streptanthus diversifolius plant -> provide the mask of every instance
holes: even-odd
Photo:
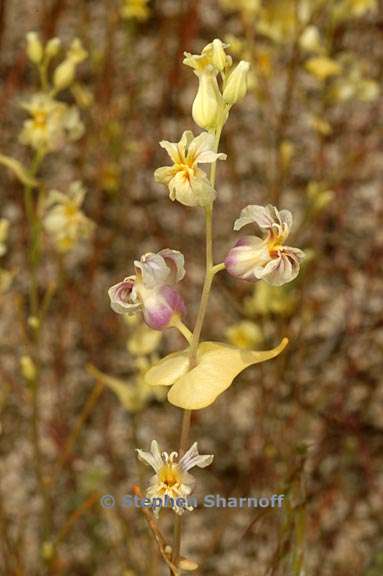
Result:
[[[149,498],[186,498],[191,494],[195,481],[188,471],[193,467],[205,468],[213,462],[213,455],[200,455],[196,441],[189,449],[190,418],[192,411],[207,408],[231,385],[236,376],[251,365],[269,360],[279,355],[288,344],[285,337],[275,348],[263,351],[243,350],[222,342],[200,341],[214,276],[225,269],[232,276],[252,282],[262,281],[278,286],[291,281],[298,275],[303,252],[285,244],[292,225],[292,213],[287,210],[279,210],[271,205],[264,206],[252,205],[245,207],[234,224],[235,231],[250,225],[260,228],[261,236],[253,235],[243,236],[228,252],[223,263],[215,263],[213,255],[213,207],[220,197],[215,185],[218,160],[225,161],[226,155],[219,151],[221,133],[233,106],[246,96],[249,63],[243,60],[234,66],[226,44],[216,38],[197,55],[185,53],[184,64],[192,68],[198,80],[198,89],[193,103],[192,114],[194,121],[203,130],[197,135],[185,130],[178,143],[163,141],[159,144],[169,155],[172,164],[155,170],[155,180],[168,187],[170,200],[179,202],[188,208],[203,209],[205,217],[206,267],[203,287],[196,319],[192,331],[183,322],[186,306],[178,287],[185,275],[185,264],[183,255],[175,249],[165,248],[156,253],[146,253],[134,262],[132,273],[108,290],[113,311],[122,314],[142,313],[145,323],[154,330],[164,330],[171,327],[178,329],[187,341],[187,347],[163,358],[146,372],[145,379],[150,386],[165,386],[169,388],[167,397],[170,403],[183,410],[179,449],[170,453],[161,452],[157,441],[153,440],[149,453],[137,448],[138,458],[153,468],[155,472],[146,493]],[[177,574],[194,564],[180,556],[182,514],[191,507],[178,503],[172,508],[176,514],[174,544],[166,559],[173,573]],[[200,166],[206,164],[210,165],[209,175]]]

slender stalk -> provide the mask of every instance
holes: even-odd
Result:
[[[29,301],[29,320],[33,319],[31,338],[31,343],[33,350],[34,362],[36,366],[36,374],[31,384],[32,405],[31,432],[37,482],[44,506],[44,537],[49,534],[52,526],[51,509],[49,495],[43,472],[42,456],[39,438],[39,423],[40,419],[39,400],[39,379],[40,375],[39,364],[39,339],[41,324],[39,317],[40,306],[39,302],[37,273],[40,257],[40,236],[41,226],[38,212],[42,193],[40,187],[38,199],[34,200],[32,186],[26,185],[24,191],[24,200],[26,215],[28,223],[29,241],[28,255],[30,274]],[[32,162],[30,173],[34,178],[37,174],[45,155],[45,150],[38,150]]]
[[[206,265],[204,282],[199,307],[190,345],[189,356],[189,360],[190,370],[197,365],[197,354],[202,330],[207,310],[208,302],[212,284],[215,274],[224,268],[223,264],[214,265],[213,254],[213,205],[205,207],[205,241]],[[187,448],[189,441],[191,422],[191,410],[184,410],[182,420],[179,453],[180,458],[184,454]],[[182,535],[182,516],[177,516],[175,520],[174,531],[173,553],[172,558],[173,562],[177,566],[179,561],[180,555]],[[211,167],[210,176],[210,182],[213,188],[215,187],[217,162],[214,162]],[[219,142],[223,126],[220,126],[215,133],[215,150],[218,151]]]

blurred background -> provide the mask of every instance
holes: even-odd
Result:
[[[233,59],[252,62],[248,97],[232,110],[220,144],[229,159],[219,164],[215,216],[215,260],[220,263],[236,238],[231,226],[247,204],[273,204],[294,214],[293,245],[305,250],[307,257],[298,280],[279,289],[237,281],[222,273],[217,276],[202,338],[223,340],[244,348],[261,349],[276,345],[283,335],[291,339],[287,350],[276,360],[248,369],[210,409],[192,413],[192,440],[198,440],[201,453],[215,453],[212,469],[197,472],[197,495],[258,496],[285,493],[289,498],[283,509],[197,510],[185,516],[184,551],[201,565],[197,574],[228,576],[381,576],[383,572],[383,362],[383,234],[382,145],[383,7],[375,0],[44,0],[2,0],[0,7],[0,152],[30,168],[34,150],[21,135],[28,114],[24,103],[40,90],[38,71],[26,54],[26,33],[36,31],[44,42],[59,36],[63,49],[52,64],[53,71],[75,38],[79,38],[88,55],[76,68],[76,79],[57,99],[78,110],[82,128],[73,141],[66,141],[44,158],[38,173],[44,189],[65,192],[78,180],[87,191],[82,209],[93,224],[92,232],[60,249],[46,230],[42,234],[35,284],[42,307],[36,342],[36,317],[30,315],[28,297],[31,285],[28,224],[21,181],[0,165],[0,216],[8,223],[0,225],[0,416],[0,573],[7,576],[43,574],[133,576],[167,574],[141,512],[133,509],[101,509],[100,494],[128,495],[133,484],[147,485],[151,472],[136,461],[134,447],[147,448],[154,437],[164,451],[178,448],[181,412],[145,386],[142,375],[156,359],[185,345],[174,329],[163,334],[150,332],[140,321],[126,320],[110,311],[107,289],[132,272],[133,258],[168,247],[184,252],[187,274],[181,288],[188,305],[188,325],[194,320],[204,275],[202,211],[169,202],[167,190],[154,182],[153,171],[169,162],[159,140],[178,141],[184,129],[199,132],[190,115],[198,80],[182,62],[184,51],[196,53],[216,37],[228,42]],[[172,514],[166,510],[160,518],[164,533],[171,534]]]

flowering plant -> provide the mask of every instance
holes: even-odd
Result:
[[[152,329],[161,330],[172,327],[178,329],[189,344],[184,350],[173,352],[150,367],[145,374],[145,383],[150,386],[170,387],[167,397],[170,403],[184,410],[179,451],[161,454],[157,441],[153,440],[150,453],[137,448],[138,458],[154,468],[155,474],[146,493],[147,497],[163,499],[167,496],[189,496],[194,485],[194,480],[187,471],[194,466],[204,468],[212,463],[213,455],[200,456],[195,442],[188,451],[191,411],[209,407],[231,385],[236,376],[251,365],[269,360],[280,354],[287,345],[286,337],[274,348],[262,351],[244,350],[222,342],[201,341],[201,335],[214,276],[226,268],[231,275],[250,281],[264,280],[273,285],[281,285],[291,281],[298,275],[303,254],[301,250],[283,245],[292,227],[292,212],[269,205],[265,207],[254,205],[244,208],[233,229],[238,230],[249,223],[256,223],[264,233],[264,237],[248,236],[241,238],[229,252],[223,263],[215,264],[213,258],[213,205],[218,196],[216,189],[216,176],[217,160],[225,160],[227,155],[219,151],[220,137],[232,106],[246,95],[249,63],[242,61],[233,69],[232,57],[226,52],[228,46],[216,38],[197,55],[185,54],[184,64],[193,68],[199,83],[192,110],[194,121],[203,130],[197,137],[190,131],[185,131],[178,143],[163,141],[159,144],[168,152],[173,164],[155,170],[155,181],[168,186],[170,199],[189,207],[204,209],[206,228],[206,266],[204,282],[197,317],[192,331],[185,325],[186,307],[183,299],[174,286],[185,277],[184,256],[176,250],[167,248],[157,253],[146,254],[134,262],[135,274],[127,277],[110,288],[109,295],[112,309],[119,314],[142,313],[144,322]],[[176,519],[174,544],[171,555],[172,565],[180,568],[181,523]],[[191,510],[186,501],[180,503],[176,501],[173,507],[178,517],[185,510]],[[210,175],[200,168],[199,164],[210,164]]]

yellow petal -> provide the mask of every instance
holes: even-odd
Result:
[[[145,375],[145,382],[150,385],[155,386],[171,386],[182,376],[187,373],[189,365],[188,350],[183,350],[183,351],[172,353],[168,355],[147,371]]]
[[[232,383],[235,377],[246,368],[254,364],[266,361],[275,357],[281,353],[289,341],[285,337],[275,349],[264,351],[252,351],[240,350],[228,345],[217,343],[207,342],[200,345],[199,352],[198,365],[193,369],[177,379],[168,394],[168,401],[176,406],[190,410],[205,408],[214,402],[218,396],[224,392]],[[187,356],[183,353],[186,360]]]

